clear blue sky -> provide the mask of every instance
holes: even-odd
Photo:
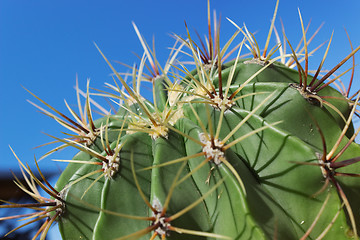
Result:
[[[91,87],[104,89],[104,82],[111,82],[110,70],[92,43],[97,43],[110,60],[118,60],[132,65],[137,59],[132,52],[142,54],[142,49],[130,21],[135,22],[148,42],[155,36],[157,53],[160,61],[164,61],[174,41],[169,35],[172,33],[185,34],[184,19],[191,30],[196,29],[202,34],[206,34],[206,0],[190,0],[176,1],[172,0],[134,1],[96,1],[74,0],[54,1],[0,0],[0,153],[0,175],[8,174],[10,169],[17,170],[18,166],[9,148],[9,144],[23,161],[33,163],[34,154],[39,158],[47,149],[31,149],[52,140],[40,132],[61,136],[58,132],[63,130],[51,119],[41,114],[25,100],[37,101],[21,87],[26,87],[61,111],[65,111],[64,98],[71,104],[76,105],[74,88],[77,73],[80,85],[85,90],[87,77],[91,79]],[[312,24],[309,31],[313,32],[321,23],[326,22],[312,46],[316,45],[328,39],[334,29],[335,34],[326,64],[327,69],[332,67],[351,51],[343,27],[347,29],[355,46],[360,45],[360,31],[359,24],[360,0],[345,0],[341,2],[337,0],[281,0],[276,25],[280,29],[279,18],[283,20],[289,39],[296,42],[302,37],[297,9],[300,8],[305,24],[312,18]],[[264,45],[276,0],[256,0],[252,1],[234,0],[212,0],[211,5],[222,17],[221,39],[227,39],[236,29],[224,17],[228,17],[240,25],[245,21],[250,31],[258,31],[257,36]],[[62,168],[65,164],[55,164],[48,159],[41,162],[40,166],[46,170],[59,171],[58,167]],[[312,62],[313,69],[317,66],[325,49],[322,48]],[[69,159],[73,154],[65,151],[55,157]],[[360,74],[357,68],[355,77],[358,82]],[[360,84],[356,83],[355,87],[359,88]]]
[[[104,89],[104,82],[111,82],[110,70],[92,43],[97,43],[109,59],[121,61],[131,65],[138,61],[133,52],[142,54],[142,48],[133,29],[131,22],[135,22],[148,42],[155,36],[157,53],[160,61],[164,61],[174,41],[170,33],[185,34],[184,19],[191,30],[196,29],[202,34],[206,34],[206,1],[193,0],[173,1],[166,0],[144,1],[100,1],[59,1],[55,3],[50,1],[1,0],[0,5],[0,129],[1,175],[7,174],[9,168],[17,171],[17,164],[9,148],[9,144],[23,161],[32,163],[34,156],[40,157],[47,149],[32,150],[32,148],[52,140],[40,132],[61,136],[58,132],[62,130],[53,120],[41,114],[25,100],[37,101],[21,87],[26,87],[58,109],[65,112],[64,98],[71,104],[76,105],[74,88],[77,73],[80,85],[85,90],[87,77],[91,79],[91,87]],[[313,32],[321,23],[326,22],[312,46],[316,45],[328,39],[333,29],[335,33],[329,56],[325,67],[330,68],[350,52],[348,41],[343,26],[347,29],[355,46],[360,45],[360,32],[359,23],[360,1],[356,0],[337,1],[333,0],[297,0],[289,1],[281,0],[276,24],[280,29],[280,17],[284,22],[288,37],[293,41],[300,39],[301,32],[297,8],[300,8],[305,24],[312,18],[312,23],[309,32]],[[264,43],[276,1],[262,0],[264,1],[212,0],[211,5],[222,17],[221,39],[227,39],[236,29],[225,19],[228,17],[240,25],[245,21],[250,31],[258,31],[257,36],[260,42]],[[325,49],[323,47],[312,61],[314,69],[317,65]],[[57,170],[57,166],[48,159],[41,162],[41,166],[52,166],[52,170]],[[56,158],[71,158],[72,154],[65,152]],[[357,68],[355,78],[359,79],[359,72]]]

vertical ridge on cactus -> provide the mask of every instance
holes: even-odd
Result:
[[[155,48],[149,46],[136,25],[132,23],[144,51],[139,66],[130,67],[131,73],[119,73],[96,43],[95,46],[113,73],[114,83],[105,84],[111,91],[100,90],[90,94],[89,82],[85,93],[77,87],[78,113],[65,102],[70,115],[62,113],[28,90],[45,108],[31,102],[35,107],[71,132],[65,133],[65,138],[49,135],[58,146],[43,155],[43,159],[68,146],[79,151],[72,159],[53,159],[68,164],[54,187],[49,184],[38,167],[38,171],[42,179],[38,179],[30,168],[22,163],[15,154],[28,187],[15,178],[18,187],[39,202],[35,204],[20,204],[4,201],[0,208],[30,208],[33,213],[0,218],[0,222],[19,217],[28,222],[8,233],[37,221],[45,221],[33,238],[44,239],[51,225],[57,221],[63,239],[119,239],[315,239],[357,239],[360,226],[360,179],[360,146],[354,141],[360,130],[353,127],[353,118],[358,116],[359,93],[348,97],[353,79],[355,54],[360,48],[351,46],[351,52],[336,65],[322,76],[322,69],[332,41],[332,34],[318,69],[314,71],[309,70],[309,58],[320,46],[310,51],[309,45],[318,30],[309,38],[299,9],[298,11],[303,38],[297,47],[293,47],[283,31],[284,40],[280,40],[275,24],[279,1],[277,1],[264,48],[260,49],[258,41],[245,25],[240,27],[230,19],[236,30],[221,49],[220,42],[220,21],[211,24],[210,1],[208,1],[208,35],[203,41],[198,33],[199,45],[192,37],[186,23],[186,38],[175,34],[176,42],[165,65],[161,66],[156,57]],[[339,77],[330,78],[351,57],[353,62],[352,73],[348,89],[339,91],[331,86]],[[113,114],[97,104],[92,96],[105,97],[117,104],[118,108]],[[152,100],[147,99],[140,93],[145,82],[151,85]],[[94,120],[92,105],[103,113],[103,117]],[[50,195],[46,198],[39,195],[37,185]],[[270,47],[272,34],[276,35],[276,45]],[[244,49],[249,49],[251,58],[241,55]],[[180,61],[181,54],[189,57],[191,61]],[[85,96],[85,106],[81,104],[80,95]],[[286,43],[291,50],[291,54],[286,53]],[[242,34],[242,41],[236,38]],[[234,54],[234,60],[227,61]],[[133,83],[126,81],[129,76]]]

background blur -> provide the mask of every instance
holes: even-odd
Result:
[[[35,107],[28,103],[26,99],[40,103],[22,88],[22,85],[56,108],[67,114],[64,99],[75,108],[76,98],[74,89],[76,76],[78,76],[80,89],[86,90],[86,81],[90,78],[90,86],[104,90],[104,82],[112,82],[111,71],[94,46],[94,41],[109,59],[123,62],[132,65],[140,61],[133,53],[142,54],[142,48],[131,23],[133,20],[150,45],[154,36],[158,60],[164,64],[175,40],[170,36],[174,33],[185,36],[184,19],[193,34],[195,28],[202,36],[207,33],[207,0],[182,0],[181,2],[172,0],[134,1],[94,1],[76,0],[52,1],[0,0],[0,166],[1,190],[11,176],[9,169],[19,174],[17,161],[9,149],[9,144],[23,162],[27,162],[34,168],[34,156],[39,158],[51,148],[47,147],[36,149],[32,149],[51,140],[44,132],[60,137],[64,129],[51,119],[38,112]],[[295,46],[302,36],[298,12],[300,8],[305,25],[311,20],[308,37],[324,22],[325,24],[309,47],[312,49],[330,38],[332,31],[335,31],[332,44],[324,69],[330,69],[345,57],[351,50],[344,28],[346,28],[356,48],[360,43],[359,13],[360,7],[360,0],[345,0],[341,2],[333,0],[296,0],[288,1],[280,0],[276,28],[281,31],[280,18],[283,20],[287,36]],[[245,23],[250,31],[255,32],[260,46],[264,46],[276,1],[262,0],[247,1],[239,0],[211,0],[211,9],[215,9],[222,20],[221,35],[222,45],[237,29],[225,18],[228,17],[239,25]],[[65,150],[41,161],[40,166],[49,176],[58,175],[67,164],[51,162],[51,158],[70,159],[75,152]],[[323,46],[310,60],[310,69],[316,69],[327,46]],[[354,90],[360,87],[359,81],[360,71],[356,68]],[[115,63],[116,69],[126,72],[126,68]],[[352,65],[350,60],[347,67],[340,68],[340,73]],[[59,235],[49,235],[49,239],[58,239]],[[346,83],[350,76],[347,75],[341,79]],[[0,236],[4,226],[0,222]],[[272,38],[271,46],[275,45],[275,38]]]

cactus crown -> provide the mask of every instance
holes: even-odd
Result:
[[[56,160],[69,163],[53,188],[46,180],[38,167],[41,180],[17,158],[28,187],[16,179],[18,186],[38,202],[33,204],[18,204],[4,201],[0,208],[30,208],[34,213],[5,217],[0,219],[24,218],[29,221],[18,228],[39,221],[45,221],[33,238],[44,239],[51,225],[58,222],[63,239],[299,239],[357,239],[360,226],[359,200],[360,148],[354,141],[360,129],[354,130],[352,120],[358,113],[357,107],[360,94],[350,95],[351,79],[347,90],[337,90],[330,85],[340,79],[333,74],[360,49],[356,48],[337,65],[320,77],[332,36],[318,69],[312,73],[309,69],[309,56],[314,52],[307,48],[317,32],[309,39],[299,10],[302,35],[302,47],[293,48],[283,32],[284,40],[280,40],[275,24],[278,5],[277,1],[268,36],[263,50],[246,26],[241,27],[229,20],[237,29],[223,47],[220,46],[220,23],[215,21],[215,26],[211,26],[210,4],[208,0],[208,37],[197,44],[187,29],[186,37],[176,36],[177,40],[164,67],[156,59],[155,50],[150,48],[134,23],[134,28],[144,50],[138,67],[131,67],[131,74],[120,74],[97,45],[98,50],[114,73],[114,84],[106,83],[110,91],[100,91],[94,95],[105,96],[118,104],[117,113],[111,113],[95,103],[88,82],[86,94],[76,85],[79,108],[79,114],[65,102],[71,115],[63,114],[31,92],[48,110],[31,102],[34,106],[72,132],[62,138],[51,136],[60,145],[45,154],[44,158],[68,146],[80,151],[70,160]],[[148,100],[139,92],[145,82],[152,85],[152,101]],[[93,106],[97,106],[104,116],[95,120],[92,116]],[[191,65],[176,59],[183,53],[191,58]],[[40,197],[36,184],[49,194],[49,198]],[[270,38],[275,33],[278,42],[270,49]],[[241,55],[245,48],[249,49],[251,59]],[[80,96],[85,96],[85,106],[80,105]],[[243,40],[236,44],[237,35],[243,35]],[[125,80],[129,75],[132,79],[132,85]],[[292,53],[286,53],[286,44],[290,47]],[[235,55],[234,60],[227,60]]]

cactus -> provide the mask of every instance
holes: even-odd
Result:
[[[34,237],[44,239],[51,225],[57,221],[63,239],[331,239],[357,239],[360,226],[360,183],[357,178],[360,174],[360,147],[354,140],[360,129],[354,129],[352,120],[356,113],[360,94],[349,96],[349,91],[339,91],[329,85],[339,79],[331,76],[360,49],[356,48],[337,65],[321,77],[322,69],[330,44],[330,40],[319,68],[311,75],[309,69],[309,56],[307,34],[299,11],[303,35],[303,50],[294,49],[284,35],[284,44],[277,44],[269,51],[269,43],[272,35],[279,1],[277,1],[267,40],[263,52],[246,26],[240,27],[231,21],[237,30],[224,47],[220,49],[219,24],[215,26],[213,35],[210,17],[210,4],[208,4],[209,34],[206,43],[197,44],[188,31],[186,38],[177,36],[177,41],[165,66],[161,67],[155,56],[155,51],[150,49],[134,23],[134,27],[144,50],[139,66],[131,68],[132,84],[128,84],[125,77],[119,73],[97,46],[99,51],[114,73],[114,83],[106,85],[111,89],[94,94],[108,97],[119,105],[117,112],[112,114],[104,110],[104,116],[95,120],[92,115],[92,100],[88,84],[86,94],[76,88],[80,103],[80,95],[84,95],[86,100],[77,113],[67,105],[71,116],[66,116],[29,91],[37,99],[50,110],[32,103],[44,113],[73,132],[65,138],[51,136],[60,145],[43,156],[46,157],[67,146],[80,150],[71,160],[56,160],[69,163],[53,187],[48,183],[38,167],[41,179],[14,154],[19,162],[28,187],[16,179],[18,186],[39,202],[34,204],[19,204],[8,202],[0,207],[31,208],[34,212],[30,214],[4,217],[0,221],[18,217],[29,219],[25,226],[41,219],[44,223]],[[142,96],[141,89],[144,83],[152,87],[152,101]],[[175,59],[185,51],[192,60],[191,67]],[[229,48],[239,34],[244,38],[233,49]],[[47,199],[39,195],[37,185],[50,195]],[[241,55],[247,47],[253,57],[244,59]],[[228,61],[229,53],[236,53],[236,59]],[[285,53],[285,43],[290,47],[291,53]]]

